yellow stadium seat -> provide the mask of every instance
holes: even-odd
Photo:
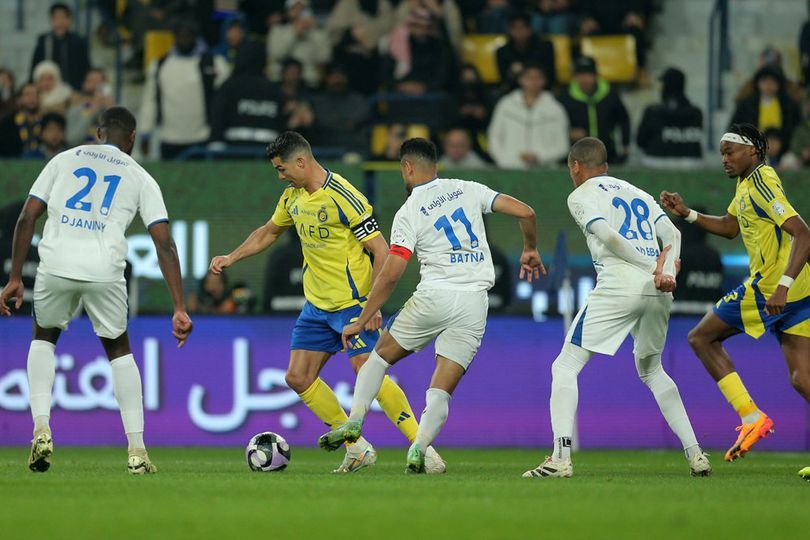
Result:
[[[174,43],[174,37],[172,32],[167,30],[154,30],[146,32],[144,39],[144,69],[148,71],[150,64],[166,55],[170,50]]]
[[[571,81],[572,59],[571,51],[572,47],[571,39],[568,35],[560,34],[551,34],[542,36],[553,43],[554,51],[556,78],[558,83],[566,84]]]
[[[636,48],[635,38],[631,35],[611,35],[609,36],[583,36],[581,40],[581,51],[583,55],[593,57],[596,62],[599,74],[603,78],[611,82],[635,82],[637,75]]]
[[[371,137],[371,155],[381,155],[385,153],[388,144],[388,140],[390,125],[381,124],[373,125]],[[406,126],[406,131],[405,135],[406,139],[419,137],[427,139],[430,139],[430,130],[428,126],[423,124],[411,124]]]
[[[501,79],[497,64],[496,53],[497,49],[506,44],[508,38],[504,35],[494,34],[473,34],[464,36],[462,44],[462,57],[464,62],[473,64],[479,72],[484,83],[499,83]]]

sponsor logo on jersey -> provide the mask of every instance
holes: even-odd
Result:
[[[771,207],[776,214],[780,216],[784,215],[785,213],[785,209],[784,207],[781,203],[777,201],[773,201],[771,205]]]

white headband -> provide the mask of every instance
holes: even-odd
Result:
[[[755,146],[750,139],[735,133],[726,132],[721,138],[721,142],[729,142],[741,144],[751,146]]]

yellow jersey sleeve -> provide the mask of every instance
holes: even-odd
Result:
[[[733,216],[738,217],[737,208],[737,198],[735,197],[730,203],[727,209],[728,214]]]
[[[366,242],[380,235],[379,227],[373,215],[373,208],[364,195],[347,181],[341,177],[333,174],[328,181],[325,186],[338,208],[341,221],[348,226],[355,237],[362,242]]]
[[[294,221],[287,208],[287,202],[290,195],[288,187],[282,194],[271,218],[271,221],[276,225],[280,227],[289,227],[293,225]]]
[[[786,220],[798,214],[787,199],[780,180],[771,167],[763,167],[753,173],[751,178],[754,189],[750,190],[749,194],[755,206],[755,211],[762,217],[766,217],[773,221],[776,225],[781,227]]]

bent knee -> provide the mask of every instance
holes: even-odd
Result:
[[[810,372],[795,370],[791,374],[791,384],[795,390],[809,402],[810,402]]]
[[[708,335],[701,331],[699,327],[694,327],[688,334],[687,339],[689,344],[693,350],[698,350],[703,348],[707,346],[711,341]]]
[[[310,375],[304,372],[292,371],[288,371],[285,375],[285,381],[288,387],[300,394],[309,388],[314,382],[316,377]]]

